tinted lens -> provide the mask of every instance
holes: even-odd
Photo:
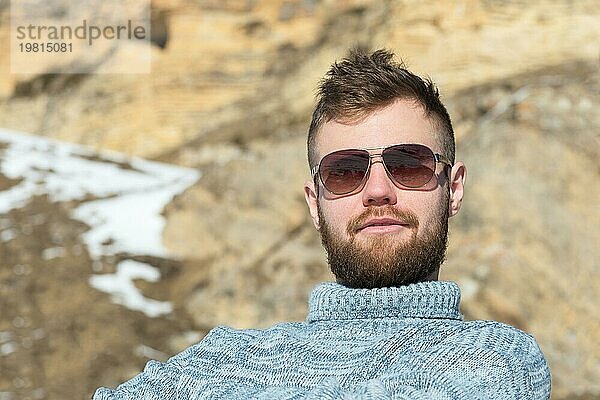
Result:
[[[421,187],[430,181],[435,171],[436,162],[432,150],[425,146],[416,144],[404,144],[386,148],[382,154],[385,166],[392,177],[401,185],[411,188],[416,188]]]
[[[322,183],[327,190],[335,194],[344,194],[352,192],[360,186],[366,174],[370,161],[368,152],[363,150],[342,150],[330,154],[324,157],[321,162],[319,168],[319,172]]]

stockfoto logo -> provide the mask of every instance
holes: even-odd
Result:
[[[150,0],[85,0],[75,3],[54,1],[50,2],[38,0],[11,0],[11,73],[150,73]]]
[[[89,24],[85,18],[79,26],[73,27],[68,25],[56,26],[38,25],[16,26],[17,39],[22,40],[26,39],[37,40],[61,40],[86,39],[90,47],[94,40],[102,38],[108,40],[117,39],[115,40],[126,39],[130,40],[135,39],[141,40],[146,39],[146,27],[139,25],[133,25],[132,21],[128,20],[126,25],[113,26],[109,25],[101,27]]]

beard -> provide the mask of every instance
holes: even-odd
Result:
[[[442,207],[430,229],[426,230],[421,237],[417,237],[418,219],[414,213],[408,210],[399,210],[390,205],[370,207],[358,216],[350,220],[347,225],[348,240],[334,233],[318,206],[319,221],[321,221],[321,242],[327,253],[328,263],[338,283],[351,288],[376,288],[401,286],[428,280],[431,275],[438,270],[445,258],[448,232],[448,206]],[[371,218],[390,216],[402,221],[413,231],[408,242],[400,243],[394,234],[368,235],[362,243],[356,243],[355,236],[358,227]]]

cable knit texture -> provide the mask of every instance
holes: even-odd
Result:
[[[458,286],[451,282],[426,282],[401,287],[374,289],[350,289],[335,283],[322,283],[313,290],[310,300],[307,321],[283,323],[264,330],[239,330],[223,327],[214,328],[202,341],[163,363],[150,360],[142,373],[113,390],[102,387],[95,392],[94,400],[155,399],[394,399],[550,399],[550,376],[547,364],[533,337],[513,327],[493,321],[463,321],[459,310],[460,294]]]

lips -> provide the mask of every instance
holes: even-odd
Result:
[[[374,218],[359,226],[358,231],[360,231],[366,228],[372,227],[376,227],[401,226],[408,226],[408,224],[392,218]]]

